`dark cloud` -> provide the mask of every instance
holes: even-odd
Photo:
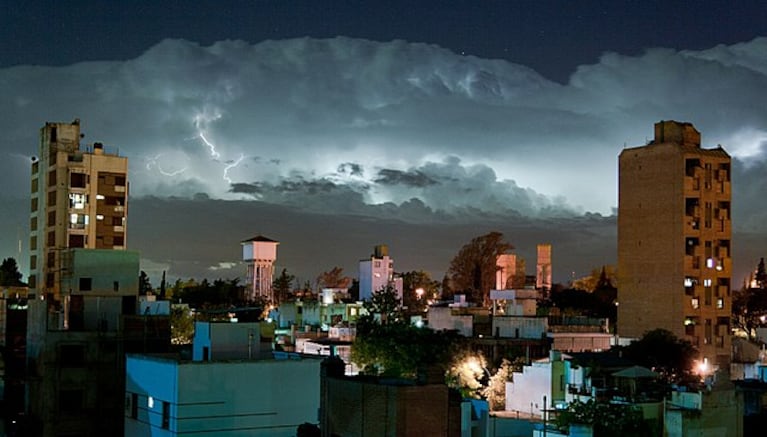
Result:
[[[402,171],[394,169],[380,169],[374,181],[376,183],[386,185],[402,185],[410,187],[418,187],[420,188],[435,184],[438,182],[419,171]]]

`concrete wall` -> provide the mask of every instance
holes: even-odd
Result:
[[[134,296],[138,294],[139,263],[139,253],[134,251],[113,250],[105,249],[72,249],[66,254],[68,274],[62,274],[62,291],[76,295],[81,294],[85,296]],[[82,278],[90,278],[91,290],[84,290],[80,288]]]
[[[429,327],[435,330],[456,330],[462,335],[468,337],[473,337],[473,316],[469,315],[452,315],[452,309],[448,307],[430,307],[428,313],[429,323]]]
[[[548,319],[545,317],[527,317],[505,316],[497,316],[492,319],[492,333],[501,337],[512,338],[517,338],[540,339],[546,332],[548,328]]]

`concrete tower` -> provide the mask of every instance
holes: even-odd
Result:
[[[260,235],[241,242],[243,250],[243,261],[247,264],[246,283],[246,287],[248,298],[252,300],[259,296],[270,302],[274,302],[274,298],[272,288],[274,269],[274,265],[277,255],[277,246],[279,242]]]
[[[552,257],[551,259],[552,248],[551,244],[538,244],[537,249],[536,284],[536,289],[548,291],[551,290],[552,282]]]
[[[663,328],[693,343],[701,353],[701,361],[727,366],[730,356],[729,324],[731,309],[731,169],[730,156],[720,147],[705,150],[700,144],[700,133],[689,123],[662,121],[655,124],[655,138],[647,145],[623,150],[619,158],[618,275],[618,330],[621,336],[639,337],[649,330]]]
[[[127,178],[128,158],[106,152],[101,142],[80,150],[80,123],[77,119],[71,123],[47,123],[40,130],[39,155],[32,162],[30,234],[30,268],[29,285],[32,293],[44,294],[56,300],[60,298],[63,279],[70,275],[67,258],[71,248],[124,250],[126,246],[128,187]]]

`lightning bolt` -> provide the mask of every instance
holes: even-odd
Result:
[[[171,172],[163,170],[159,162],[159,158],[163,155],[161,154],[155,155],[157,156],[147,158],[147,162],[146,167],[147,170],[152,170],[153,167],[157,169],[161,175],[172,177],[182,173],[187,170],[187,166],[178,170],[172,171]]]
[[[205,145],[207,145],[210,150],[210,153],[212,157],[216,159],[220,158],[220,154],[216,149],[215,145],[210,142],[205,136],[203,132],[202,130],[198,131],[198,137],[202,140]]]
[[[223,179],[227,181],[227,183],[231,184],[233,182],[231,178],[228,177],[228,172],[229,170],[238,166],[244,158],[244,154],[241,153],[238,159],[231,163],[227,165],[224,169],[223,175]]]

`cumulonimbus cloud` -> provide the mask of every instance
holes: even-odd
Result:
[[[19,66],[0,70],[3,150],[12,155],[0,165],[4,184],[14,190],[27,190],[28,172],[19,164],[36,151],[38,127],[46,121],[66,121],[80,117],[86,142],[99,141],[131,159],[132,194],[262,200],[283,204],[320,196],[329,209],[348,207],[363,214],[369,205],[421,205],[420,210],[452,214],[472,210],[495,214],[515,213],[536,217],[571,215],[592,211],[609,214],[616,202],[616,163],[621,147],[641,145],[652,136],[652,123],[662,119],[690,121],[702,132],[705,145],[721,144],[744,165],[764,160],[767,134],[767,38],[695,52],[653,48],[636,57],[606,52],[596,64],[581,66],[565,86],[549,81],[523,65],[456,54],[436,46],[395,41],[383,43],[341,37],[321,40],[307,38],[251,44],[240,41],[222,41],[206,47],[183,40],[165,40],[134,60],[81,63],[63,67]]]

